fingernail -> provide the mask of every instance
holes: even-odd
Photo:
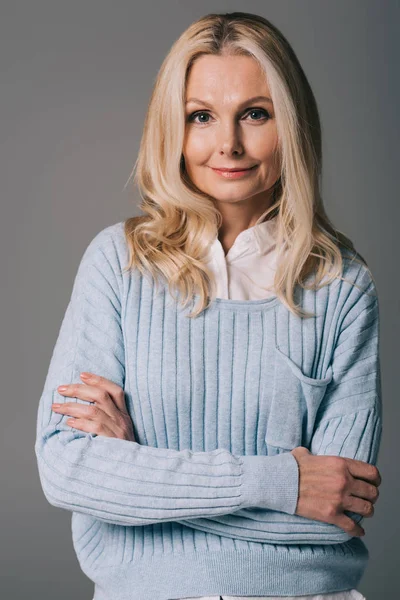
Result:
[[[62,385],[64,386],[60,386],[59,385],[58,390],[62,392],[65,391],[66,391],[67,387],[66,385]]]
[[[86,372],[82,372],[80,376],[83,378],[90,378],[91,375],[90,374]]]

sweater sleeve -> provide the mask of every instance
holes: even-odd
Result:
[[[382,412],[379,346],[379,307],[376,287],[371,279],[365,294],[354,287],[347,300],[331,362],[333,377],[327,389],[316,417],[312,438],[308,448],[312,454],[346,457],[363,461],[376,466],[382,435]],[[283,544],[329,544],[350,541],[351,535],[335,525],[269,509],[255,508],[242,508],[236,513],[219,517],[182,521],[196,529],[243,540]],[[358,523],[364,520],[362,515],[349,511],[344,513]]]
[[[38,409],[35,448],[41,485],[46,498],[53,506],[91,515],[101,520],[118,525],[138,526],[188,518],[209,517],[228,514],[249,506],[258,505],[294,513],[298,496],[298,468],[296,459],[290,454],[267,457],[234,455],[224,448],[208,452],[198,452],[150,447],[135,442],[86,433],[72,427],[66,423],[68,416],[55,413],[51,408],[53,402],[87,402],[78,398],[64,397],[56,390],[60,384],[81,383],[80,372],[89,371],[104,376],[124,388],[125,378],[125,353],[122,323],[124,283],[115,233],[110,226],[96,235],[83,254],[53,352]]]

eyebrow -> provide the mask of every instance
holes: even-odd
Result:
[[[263,101],[267,102],[273,105],[271,98],[264,96],[257,96],[250,98],[243,102],[239,105],[240,107],[247,104],[254,102]],[[192,98],[187,99],[186,104],[193,102],[198,104],[202,104],[211,108],[212,106],[211,104],[205,101],[192,97]]]

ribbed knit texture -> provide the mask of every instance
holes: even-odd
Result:
[[[89,244],[82,258],[54,350],[39,405],[35,449],[43,492],[51,505],[72,511],[73,542],[81,568],[95,584],[95,600],[159,600],[217,594],[249,596],[316,594],[356,588],[368,562],[368,551],[362,539],[352,538],[337,526],[296,516],[299,478],[297,462],[290,450],[302,444],[314,454],[345,456],[376,464],[383,430],[379,354],[379,311],[375,285],[364,265],[346,260],[345,276],[364,290],[338,280],[316,291],[300,291],[298,300],[305,309],[319,316],[303,320],[293,316],[276,297],[250,301],[217,299],[197,319],[186,318],[195,302],[184,308],[175,302],[165,286],[157,293],[152,281],[136,270],[122,273],[129,256],[121,221],[100,231]],[[70,402],[75,399],[58,394],[60,383],[81,382],[81,371],[96,372],[123,387],[137,442],[87,434],[66,424],[67,416],[52,412],[51,402]],[[346,513],[360,523],[361,515]]]

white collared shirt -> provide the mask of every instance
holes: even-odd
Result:
[[[237,237],[226,255],[222,245],[217,236],[212,244],[207,265],[215,274],[216,290],[216,298],[239,300],[253,300],[264,299],[274,295],[273,284],[276,267],[276,254],[275,233],[277,222],[277,217],[255,225],[241,232]]]

